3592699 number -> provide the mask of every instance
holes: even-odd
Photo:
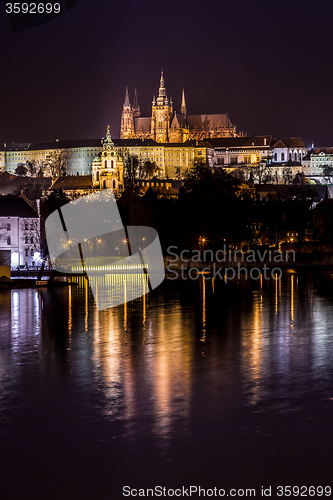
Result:
[[[332,492],[331,486],[277,486],[277,496],[280,497],[315,497],[319,497],[323,496],[330,497]]]
[[[59,14],[61,10],[61,6],[60,3],[49,3],[51,2],[45,3],[20,3],[16,2],[14,3],[6,3],[6,13],[9,14],[50,14],[54,13],[55,14]]]

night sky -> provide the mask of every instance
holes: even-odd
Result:
[[[76,7],[54,20],[37,27],[13,33],[3,7],[0,3],[1,97],[0,142],[37,142],[58,139],[100,138],[105,135],[106,125],[110,124],[113,138],[119,137],[120,116],[126,84],[129,88],[131,101],[136,86],[143,116],[150,116],[152,95],[157,93],[161,68],[163,67],[167,92],[173,99],[175,109],[179,112],[182,86],[186,91],[188,114],[229,112],[231,120],[251,135],[270,134],[277,136],[301,136],[306,145],[333,146],[332,62],[333,46],[332,25],[333,3],[326,1],[245,0],[219,1],[202,0],[140,1],[80,0]]]

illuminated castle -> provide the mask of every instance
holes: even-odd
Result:
[[[243,135],[236,132],[236,126],[232,124],[228,114],[220,114],[188,115],[185,99],[185,93],[183,88],[180,114],[173,110],[173,104],[172,99],[168,97],[166,92],[163,72],[162,70],[160,81],[159,91],[157,99],[153,96],[151,117],[141,117],[140,107],[138,101],[136,90],[135,91],[133,106],[130,104],[128,90],[126,87],[125,99],[121,117],[121,139],[151,139],[161,143],[182,143],[188,140],[200,140],[213,138],[232,137],[237,137]]]

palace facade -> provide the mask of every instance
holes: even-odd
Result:
[[[244,134],[236,132],[236,126],[232,124],[228,114],[215,114],[189,115],[188,116],[184,88],[182,92],[182,99],[180,113],[174,112],[172,99],[167,96],[164,79],[163,70],[161,74],[158,97],[153,96],[152,103],[152,111],[150,117],[142,117],[136,91],[135,91],[133,105],[130,104],[128,89],[126,87],[125,100],[123,106],[121,118],[121,139],[151,139],[159,143],[182,143],[192,140],[205,140],[213,138],[232,137],[238,137]]]
[[[117,157],[136,156],[140,163],[150,162],[156,164],[160,177],[171,178],[183,177],[187,170],[193,166],[196,161],[207,162],[213,167],[213,152],[208,143],[194,140],[183,143],[159,143],[150,139],[112,139],[114,150]],[[70,176],[81,176],[93,174],[94,166],[101,158],[103,151],[105,140],[91,140],[59,141],[36,144],[13,143],[8,145],[4,145],[2,151],[0,145],[0,172],[7,172],[14,175],[17,165],[29,162],[47,161],[54,152],[65,152],[67,166],[66,173]]]

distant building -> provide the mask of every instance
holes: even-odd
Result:
[[[300,166],[304,157],[306,156],[308,152],[306,147],[300,137],[291,137],[289,138],[272,138],[271,145],[273,156],[272,158],[273,164],[292,164]]]
[[[5,157],[5,152],[0,150],[0,173],[4,172],[5,170],[5,164],[6,166]]]
[[[296,190],[294,184],[289,185],[275,184],[257,184],[254,186],[255,190],[256,198],[262,201],[270,199],[293,200],[300,198],[305,199],[305,198],[313,200],[313,208],[324,199],[330,198],[330,194],[326,186],[314,185],[304,184],[306,185],[298,185]]]
[[[303,160],[303,171],[304,175],[310,179],[320,183],[333,183],[333,175],[332,179],[326,178],[330,176],[325,177],[324,172],[325,167],[333,168],[333,148],[320,148],[311,150],[308,154]]]
[[[251,167],[261,166],[265,165],[270,171],[270,180],[283,184],[287,169],[291,178],[295,177],[295,175],[302,172],[302,160],[307,154],[307,150],[303,142],[300,138],[275,138],[268,135],[266,136],[240,137],[231,137],[216,139],[210,139],[209,143],[212,149],[214,166],[225,168],[228,172],[234,172],[238,169],[243,169],[249,177]]]
[[[0,250],[6,250],[11,252],[11,263],[12,267],[23,265],[29,266],[40,265],[40,220],[37,207],[23,196],[0,196]]]
[[[55,152],[65,151],[67,158],[67,173],[70,175],[84,175],[91,174],[93,160],[102,149],[101,140],[96,140],[91,140],[57,141],[41,143],[13,143],[0,146],[0,157],[3,156],[3,169],[13,175],[18,164],[35,161],[35,162],[47,160]]]
[[[65,175],[57,178],[50,187],[50,191],[56,191],[61,190],[66,195],[70,197],[76,197],[82,195],[91,193],[93,190],[92,175],[83,175],[71,176]]]
[[[214,165],[221,166],[231,169],[246,165],[252,165],[261,161],[263,157],[272,158],[272,152],[271,148],[272,136],[255,136],[253,137],[232,137],[216,139],[211,139],[209,142],[213,150]]]
[[[234,137],[242,135],[236,131],[236,126],[233,125],[227,113],[223,114],[214,114],[188,115],[185,99],[185,93],[183,88],[180,113],[174,112],[172,97],[168,98],[166,91],[163,72],[161,72],[160,83],[158,97],[153,96],[152,103],[152,111],[150,117],[141,117],[136,91],[133,106],[131,106],[129,98],[128,89],[126,88],[125,98],[121,118],[121,133],[120,135],[122,139],[133,139],[137,138],[146,139],[151,139],[159,143],[183,143],[190,140],[206,140],[211,138]]]
[[[212,164],[212,150],[207,142],[194,140],[183,143],[170,143],[162,144],[150,139],[113,139],[115,152],[123,158],[127,155],[134,155],[143,163],[147,161],[154,162],[158,168],[161,177],[177,178],[184,175],[187,170],[193,166],[196,159]],[[103,140],[65,141],[24,145],[15,143],[5,147],[5,171],[10,174],[14,173],[18,163],[35,160],[45,160],[55,151],[65,151],[67,158],[67,172],[68,176],[85,175],[93,175],[93,161],[98,159],[103,150]]]
[[[179,194],[179,190],[183,183],[183,182],[179,180],[175,180],[161,179],[155,177],[147,180],[142,180],[138,181],[138,185],[140,189],[139,193],[144,194],[151,189],[155,192],[158,197],[171,198],[177,198]]]
[[[49,189],[52,183],[52,179],[49,177],[42,178],[40,177],[22,177],[10,174],[7,172],[3,172],[5,173],[0,174],[0,195],[9,195],[11,194],[16,195],[23,192],[29,199],[40,199],[45,191]]]

